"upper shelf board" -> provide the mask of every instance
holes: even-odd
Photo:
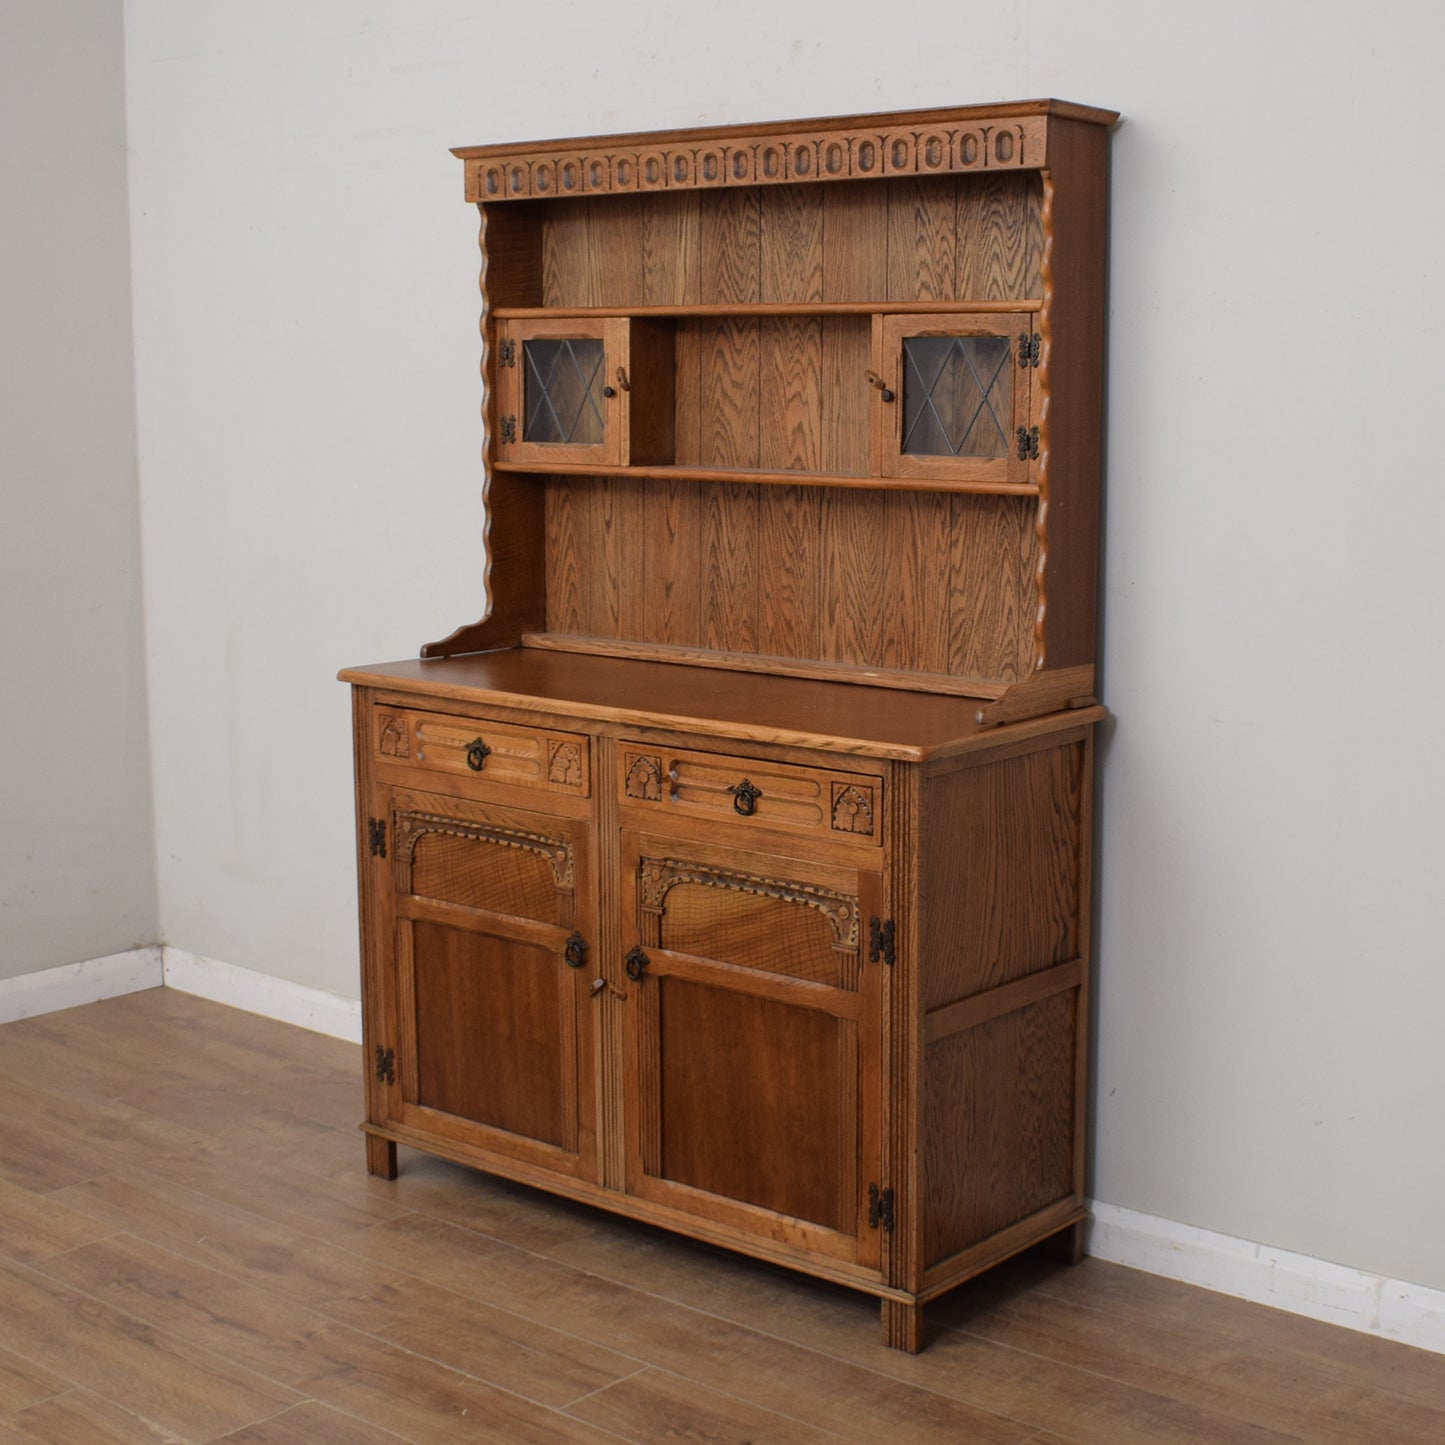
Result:
[[[466,196],[470,202],[492,202],[686,189],[1046,168],[1051,120],[1080,121],[1109,127],[1119,118],[1116,112],[1054,100],[1033,101],[921,111],[456,148],[453,153],[465,162]]]

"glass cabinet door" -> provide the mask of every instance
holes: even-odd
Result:
[[[625,319],[606,318],[595,320],[539,320],[503,322],[499,328],[496,352],[497,403],[497,457],[508,462],[618,465],[624,462],[624,407],[628,385],[628,331]]]
[[[1030,313],[989,315],[882,315],[877,369],[885,387],[877,392],[881,475],[930,479],[1029,484],[1037,447],[1031,404],[1037,349],[1031,342],[1036,318]]]

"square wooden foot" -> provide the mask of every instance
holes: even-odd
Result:
[[[881,1305],[882,1337],[886,1346],[914,1354],[920,1352],[922,1341],[922,1304],[883,1299]]]
[[[397,1157],[397,1147],[395,1142],[375,1135],[366,1134],[366,1157],[368,1173],[389,1180],[395,1180],[398,1174]]]
[[[1085,1221],[1081,1220],[1045,1240],[1041,1247],[1047,1256],[1060,1262],[1076,1265],[1082,1260],[1084,1253],[1084,1235]]]

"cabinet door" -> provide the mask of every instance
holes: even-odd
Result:
[[[596,1178],[594,1043],[586,962],[594,932],[589,827],[583,822],[419,792],[382,790],[389,851],[382,932],[391,949],[382,974],[388,980],[395,1051],[387,1093],[391,1119],[409,1128],[585,1178]]]
[[[880,1238],[868,1222],[867,1185],[877,1180],[880,1118],[881,983],[879,965],[864,963],[868,911],[877,907],[878,875],[870,872],[627,832],[623,842],[627,1042],[627,1187],[629,1192],[813,1254],[877,1268]]]
[[[1031,344],[1035,318],[1031,312],[988,315],[885,315],[879,318],[877,368],[891,393],[875,392],[880,475],[936,480],[1029,484],[1036,445],[1031,403],[1035,350]]]
[[[627,460],[624,438],[629,387],[628,325],[624,318],[509,321],[500,325],[497,350],[498,458],[507,462],[618,465]]]

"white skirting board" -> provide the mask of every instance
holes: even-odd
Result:
[[[165,986],[263,1016],[359,1044],[361,1040],[361,1002],[167,946],[162,950]]]
[[[1356,1269],[1137,1212],[1100,1201],[1092,1201],[1085,1248],[1089,1255],[1211,1290],[1445,1355],[1445,1291],[1362,1272]]]
[[[11,1022],[163,985],[162,948],[150,946],[98,958],[38,971],[0,981],[0,1023]]]
[[[1085,1252],[1101,1259],[1445,1355],[1445,1291],[1399,1281],[1093,1200]],[[0,981],[0,1024],[161,985],[352,1042],[361,1042],[360,1002],[166,946],[146,948]]]

